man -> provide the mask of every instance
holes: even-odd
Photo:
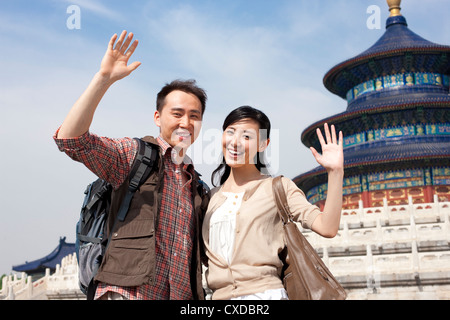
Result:
[[[108,233],[113,235],[95,279],[98,284],[94,299],[203,299],[200,254],[201,247],[200,230],[208,198],[190,160],[185,154],[186,150],[195,140],[199,133],[207,96],[203,89],[196,86],[194,80],[186,81],[176,80],[162,88],[157,97],[157,109],[154,115],[154,122],[160,129],[159,138],[145,137],[147,141],[159,147],[159,157],[158,166],[135,194],[125,220],[114,223],[120,203],[128,186],[128,176],[138,149],[137,141],[129,138],[112,139],[91,134],[89,130],[96,108],[109,87],[118,80],[122,79],[139,67],[140,62],[127,63],[138,45],[138,40],[132,42],[133,34],[123,31],[119,38],[116,34],[111,38],[100,68],[85,91],[74,105],[54,137],[59,149],[75,160],[83,163],[98,176],[112,184],[114,188],[108,224]]]

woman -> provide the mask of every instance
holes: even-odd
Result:
[[[277,209],[272,192],[272,178],[264,172],[266,167],[263,161],[263,153],[270,141],[270,121],[264,113],[251,107],[243,106],[232,111],[225,120],[223,126],[224,133],[222,138],[223,162],[213,173],[212,178],[213,182],[218,179],[220,185],[211,191],[211,198],[205,218],[202,231],[209,263],[206,277],[209,288],[213,290],[212,299],[289,299],[279,276],[283,265],[277,254],[285,247],[282,224],[277,213]],[[317,133],[322,149],[322,155],[311,147],[312,152],[318,163],[326,168],[328,173],[328,195],[323,212],[308,202],[303,192],[287,177],[282,180],[287,195],[289,207],[297,222],[301,222],[303,227],[308,228],[325,237],[334,237],[338,232],[342,203],[343,163],[342,131],[337,139],[334,126],[329,129],[326,123],[324,127],[326,142],[319,128]]]

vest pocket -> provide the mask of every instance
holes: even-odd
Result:
[[[111,241],[107,250],[106,255],[107,263],[104,264],[104,271],[117,274],[128,275],[135,275],[133,276],[148,274],[151,264],[150,262],[154,256],[155,245],[153,220],[135,220],[119,225],[116,231],[114,231],[111,237]]]
[[[146,237],[118,238],[114,240],[114,248],[130,249],[143,250],[147,249],[149,245],[148,241],[150,237]]]
[[[117,248],[127,248],[144,249],[148,248],[148,239],[154,236],[153,220],[135,220],[122,225],[118,227],[116,231],[113,232],[111,239],[111,245]]]

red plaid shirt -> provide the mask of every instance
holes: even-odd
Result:
[[[175,151],[159,136],[157,140],[162,150],[164,167],[164,185],[159,216],[159,222],[156,234],[156,246],[155,251],[156,263],[155,268],[156,276],[154,285],[145,285],[137,287],[121,287],[100,283],[97,289],[95,297],[97,299],[110,291],[118,293],[130,300],[165,299],[185,300],[193,298],[190,281],[192,252],[195,226],[194,221],[191,191],[191,184],[194,170],[189,157],[185,157],[183,162],[179,165],[172,161],[172,156]],[[99,177],[109,182],[117,189],[124,182],[128,175],[138,148],[136,141],[130,138],[112,139],[88,133],[73,139],[57,139],[58,130],[54,138],[60,150],[66,153],[71,158],[84,164]]]

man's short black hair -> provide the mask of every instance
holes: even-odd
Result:
[[[202,116],[203,116],[206,106],[207,95],[204,89],[197,86],[196,81],[192,79],[188,80],[182,80],[178,79],[166,84],[160,91],[157,95],[156,108],[160,113],[165,103],[165,99],[170,92],[178,90],[187,93],[193,94],[200,100],[202,108]]]

